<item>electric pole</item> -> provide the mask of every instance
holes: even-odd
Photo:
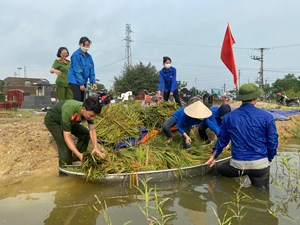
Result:
[[[238,87],[240,87],[240,79],[241,73],[240,75],[240,70],[238,70],[238,83],[239,81]]]
[[[26,78],[27,74],[27,69],[25,65],[24,67],[24,78]]]
[[[18,77],[20,77],[20,72],[22,69],[22,67],[18,67],[17,70],[18,68]]]
[[[131,38],[131,34],[133,31],[131,30],[131,26],[130,24],[126,24],[126,36],[124,40],[126,41],[125,48],[125,60],[124,67],[125,69],[131,66],[132,61],[131,50],[131,42],[133,42]]]
[[[259,48],[255,50],[260,50],[260,57],[258,56],[251,56],[251,59],[260,61],[260,69],[258,82],[259,86],[263,91],[264,87],[264,82],[263,69],[264,71],[263,67],[264,57],[263,59],[264,55],[264,50],[268,50],[268,48]]]

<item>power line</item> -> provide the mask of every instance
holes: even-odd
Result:
[[[300,44],[291,44],[287,45],[277,46],[269,47],[273,49],[282,48],[287,48],[296,47],[300,47]]]
[[[117,63],[124,60],[123,59],[123,58],[120,59],[115,61],[103,66],[99,67],[96,67],[101,70],[106,68]]]
[[[221,46],[217,45],[210,45],[200,44],[192,42],[186,42],[178,40],[165,40],[161,41],[145,40],[135,40],[135,42],[139,43],[143,43],[157,45],[162,45],[181,46],[199,47],[206,48],[220,48],[221,50]],[[300,47],[300,44],[296,43],[297,44],[290,44],[284,45],[274,46],[266,47],[269,49],[288,48],[295,47]],[[257,50],[257,48],[249,47],[239,47],[235,46],[232,48],[236,49]]]

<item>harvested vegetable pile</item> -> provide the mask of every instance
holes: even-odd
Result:
[[[160,129],[162,124],[179,108],[175,102],[163,102],[155,106],[143,108],[144,109],[140,109],[140,115],[139,117],[142,122],[147,129],[152,129],[156,128]]]
[[[138,128],[143,127],[150,131],[155,128],[161,128],[162,123],[168,119],[177,109],[176,104],[165,102],[155,107],[141,108],[138,104],[126,105],[119,103],[110,105],[101,112],[100,116],[96,119],[95,124],[97,135],[104,144],[105,149],[108,153],[106,159],[100,159],[97,155],[85,154],[83,161],[82,168],[86,176],[87,180],[96,180],[100,177],[106,174],[159,170],[175,168],[180,168],[188,166],[203,164],[210,156],[212,146],[202,146],[202,142],[198,137],[197,129],[192,129],[191,135],[193,146],[188,150],[182,150],[182,135],[178,132],[174,132],[173,142],[169,144],[166,143],[166,138],[162,131],[161,131],[144,144],[137,145],[126,148],[119,151],[114,151],[114,147],[119,141],[129,137],[137,138],[139,134]],[[230,156],[230,152],[221,154],[224,157]]]
[[[95,129],[96,127],[97,137],[106,145],[113,145],[126,138],[127,137],[137,137],[139,132],[138,128],[144,125],[139,118],[139,107],[136,105],[132,105],[128,106],[122,103],[117,103],[115,104],[111,104],[103,108],[102,112],[96,119],[94,123]]]
[[[97,136],[105,146],[111,146],[116,145],[119,141],[129,137],[137,138],[139,134],[139,128],[141,127],[145,128],[150,131],[155,128],[161,128],[162,123],[168,119],[177,109],[176,103],[172,102],[163,102],[156,106],[152,107],[141,108],[141,104],[134,104],[126,105],[122,103],[111,104],[103,108],[102,112],[96,119],[94,125],[97,132]]]

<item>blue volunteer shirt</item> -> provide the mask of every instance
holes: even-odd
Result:
[[[79,49],[74,52],[71,57],[71,64],[70,68],[68,72],[68,82],[69,84],[73,84],[81,86],[86,86],[88,81],[89,80],[91,84],[96,84],[95,80],[94,63],[92,57],[89,53],[86,53],[86,57],[85,58],[82,52],[79,47]]]
[[[231,139],[232,143],[232,158],[236,160],[245,161],[250,161],[262,159],[267,157],[270,162],[272,161],[277,152],[278,142],[278,136],[275,123],[272,114],[264,110],[256,108],[253,104],[242,104],[239,108],[224,116],[220,129],[218,140],[213,149],[216,153],[215,158],[217,158],[222,151],[228,144]]]
[[[174,112],[172,116],[175,118],[178,131],[182,134],[185,132],[184,129],[184,127],[186,127],[199,124],[201,121],[200,119],[196,119],[188,116],[184,113],[184,108],[181,108]]]
[[[218,136],[220,131],[220,126],[222,121],[219,115],[219,106],[214,106],[209,109],[212,111],[212,116],[209,117],[204,119],[204,123]]]
[[[158,91],[162,91],[163,86],[164,84],[164,92],[173,92],[178,89],[178,87],[176,77],[176,70],[175,68],[171,66],[169,70],[167,70],[164,68],[161,70],[159,76]]]

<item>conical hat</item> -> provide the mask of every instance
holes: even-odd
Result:
[[[211,110],[204,105],[203,102],[199,101],[197,101],[192,104],[188,106],[184,109],[185,114],[189,116],[190,117],[198,119],[204,119],[210,117],[212,114]]]

